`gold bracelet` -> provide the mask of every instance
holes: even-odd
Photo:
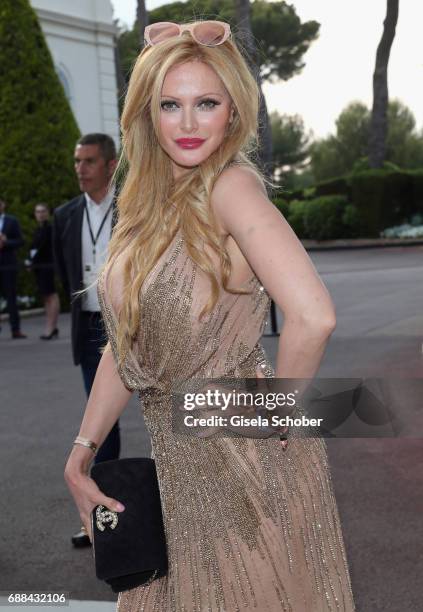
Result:
[[[91,449],[95,456],[95,453],[96,455],[98,449],[97,444],[96,444],[90,440],[82,437],[81,436],[77,436],[72,444],[81,445]]]

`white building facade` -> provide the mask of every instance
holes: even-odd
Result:
[[[115,60],[115,40],[117,29],[113,21],[113,10],[110,0],[29,0],[36,11],[54,62],[56,69],[82,134],[93,132],[103,132],[112,136],[119,148],[119,139],[118,97]]]

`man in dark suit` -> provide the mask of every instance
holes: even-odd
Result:
[[[10,325],[13,339],[20,339],[28,337],[20,331],[20,318],[17,303],[17,284],[18,262],[16,254],[17,249],[24,244],[19,223],[15,216],[5,214],[6,203],[0,199],[0,295],[3,295],[6,299]]]
[[[53,246],[56,269],[65,289],[71,297],[71,329],[73,358],[75,365],[81,366],[85,389],[89,396],[101,355],[100,349],[105,345],[105,331],[102,319],[95,286],[81,295],[74,296],[75,292],[88,287],[96,280],[96,276],[106,258],[108,244],[117,215],[114,186],[110,182],[117,164],[115,144],[109,135],[96,133],[86,135],[78,140],[74,153],[75,169],[82,194],[55,209],[53,223]],[[119,422],[117,421],[96,455],[95,462],[118,459],[120,450]],[[84,528],[72,537],[73,545],[79,547],[91,544]]]

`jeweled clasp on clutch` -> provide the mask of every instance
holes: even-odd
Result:
[[[107,509],[103,505],[99,505],[96,510],[96,523],[97,527],[100,531],[104,531],[107,524],[110,523],[110,528],[113,529],[115,528],[118,522],[118,513]]]

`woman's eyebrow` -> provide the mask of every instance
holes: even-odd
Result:
[[[212,96],[210,95],[223,97],[223,94],[216,92],[208,92],[195,97],[195,100],[203,98],[207,96]],[[161,97],[164,98],[171,98],[174,100],[180,101],[181,99],[175,96],[168,94],[166,94],[162,93]]]

